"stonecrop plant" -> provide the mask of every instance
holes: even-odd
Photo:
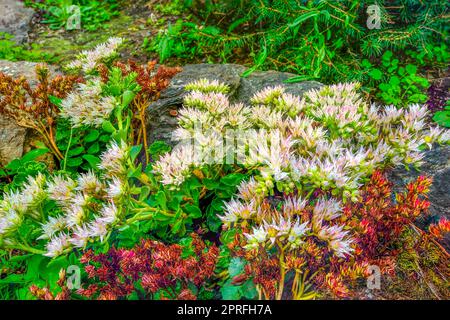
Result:
[[[208,281],[213,275],[219,252],[218,248],[214,245],[208,248],[197,234],[192,234],[192,256],[183,256],[183,247],[177,244],[168,245],[155,241],[144,241],[130,250],[122,249],[117,250],[113,248],[106,254],[95,255],[90,251],[86,252],[82,258],[88,277],[100,280],[83,289],[79,289],[79,293],[88,297],[98,294],[100,299],[115,299],[128,296],[136,293],[135,283],[139,283],[143,290],[137,291],[143,296],[157,296],[161,299],[195,300],[204,283]],[[122,277],[117,276],[118,269]]]
[[[81,70],[86,73],[95,73],[100,64],[105,62],[114,60],[118,55],[118,50],[119,46],[123,43],[123,39],[118,37],[114,37],[109,39],[106,43],[99,44],[95,49],[91,50],[87,50],[80,53],[75,60],[74,60],[65,67],[69,70]]]
[[[225,228],[238,233],[241,237],[229,244],[234,252],[248,260],[246,275],[238,274],[231,284],[238,284],[249,278],[253,278],[259,298],[274,299],[290,298],[297,299],[313,298],[317,292],[308,290],[313,285],[327,289],[336,297],[347,297],[351,292],[344,281],[367,277],[369,264],[376,261],[379,265],[389,265],[389,261],[379,260],[380,243],[390,244],[428,208],[428,201],[419,198],[426,193],[431,182],[424,177],[408,187],[409,193],[397,195],[397,205],[387,200],[392,192],[377,170],[399,165],[419,167],[423,156],[422,151],[437,142],[442,144],[449,143],[449,131],[429,126],[427,122],[427,107],[414,104],[402,110],[392,106],[380,107],[366,103],[357,91],[358,84],[347,84],[330,86],[307,92],[302,99],[286,93],[282,87],[268,88],[254,95],[251,107],[230,103],[226,95],[230,89],[218,82],[204,79],[186,86],[189,92],[184,100],[184,107],[179,113],[179,127],[173,136],[182,142],[171,152],[162,157],[154,166],[155,173],[161,177],[162,183],[172,188],[180,187],[189,176],[206,177],[220,173],[225,164],[234,164],[237,170],[252,172],[252,177],[241,185],[236,198],[224,203],[221,219]],[[373,193],[374,189],[360,189],[367,182],[383,185],[385,193]],[[293,273],[290,293],[284,288],[288,273]],[[367,203],[368,208],[358,207]],[[391,264],[384,271],[394,268]]]
[[[99,166],[108,171],[101,181],[92,171],[81,175],[75,181],[69,177],[61,175],[46,177],[41,174],[34,178],[30,178],[28,182],[21,190],[4,195],[1,206],[3,215],[1,222],[2,243],[5,247],[26,249],[25,244],[20,242],[19,237],[15,237],[21,227],[34,223],[41,228],[41,234],[34,240],[45,239],[47,242],[45,255],[52,257],[58,256],[74,247],[84,248],[88,242],[96,238],[104,240],[113,225],[119,221],[131,207],[124,208],[119,204],[127,186],[123,183],[126,172],[124,164],[127,160],[128,155],[124,145],[113,144],[109,150],[103,156]],[[32,253],[37,249],[28,248]],[[52,213],[46,212],[45,207]]]
[[[91,52],[84,52],[72,66],[86,66],[87,61],[90,67],[84,69],[86,81],[75,86],[71,92],[61,97],[52,107],[59,112],[51,115],[69,121],[73,128],[85,127],[96,128],[100,127],[111,135],[109,146],[102,154],[98,162],[89,171],[72,175],[62,166],[61,171],[49,175],[41,173],[29,177],[23,185],[5,193],[0,201],[0,243],[3,248],[16,249],[43,254],[53,257],[69,252],[74,247],[85,248],[88,243],[98,239],[102,242],[109,236],[116,225],[125,222],[122,218],[130,217],[129,212],[136,205],[140,208],[132,214],[133,219],[140,220],[144,216],[148,217],[157,210],[144,202],[144,197],[139,201],[133,197],[142,191],[144,195],[150,193],[150,179],[144,175],[140,166],[135,165],[142,146],[131,147],[128,142],[134,143],[131,131],[131,123],[132,111],[130,106],[141,89],[136,80],[138,73],[132,72],[124,72],[110,64],[114,61],[109,61],[110,69],[106,74],[108,60],[116,55],[115,50],[122,40],[113,38],[105,44],[100,45]],[[168,85],[168,80],[174,73],[167,72],[161,67],[147,85],[155,85],[140,94],[140,103],[150,102],[153,96]],[[70,151],[70,142],[65,154],[60,156],[65,163]],[[49,98],[43,92],[40,97],[45,101]],[[140,181],[141,186],[136,186],[136,181]],[[102,70],[104,77],[99,77]],[[45,245],[43,249],[39,242]],[[55,126],[55,120],[51,123]]]
[[[321,191],[313,198],[308,200],[301,197],[298,190],[292,195],[280,194],[275,197],[258,197],[256,180],[251,180],[240,185],[237,198],[225,204],[225,213],[221,218],[226,229],[235,233],[234,239],[227,244],[235,256],[244,258],[248,262],[243,274],[234,275],[233,283],[238,284],[248,278],[253,277],[260,298],[271,299],[280,299],[288,297],[294,299],[305,299],[315,297],[316,291],[310,291],[312,285],[329,291],[336,297],[347,297],[352,295],[349,286],[358,279],[364,279],[370,274],[369,265],[381,266],[382,274],[390,274],[395,268],[395,253],[389,251],[396,246],[401,233],[412,226],[416,218],[425,214],[429,206],[426,196],[432,181],[422,176],[408,185],[405,192],[396,193],[396,203],[390,200],[392,193],[391,184],[380,172],[376,170],[365,187],[360,190],[361,201],[345,204]],[[431,226],[434,236],[424,236],[430,238],[439,237],[439,230],[445,231],[446,222],[442,220],[439,224]],[[288,277],[293,278],[293,282],[288,281]]]
[[[382,171],[396,166],[419,167],[425,150],[436,144],[449,144],[450,131],[429,125],[427,107],[415,104],[401,109],[390,106],[380,107],[365,101],[357,83],[337,84],[306,92],[302,98],[289,93],[281,86],[265,88],[251,97],[249,106],[231,101],[229,87],[215,80],[199,79],[187,85],[183,108],[178,113],[178,127],[173,136],[180,143],[172,149],[163,143],[148,145],[145,111],[180,69],[156,66],[154,62],[141,66],[134,62],[120,62],[116,51],[123,40],[115,38],[89,52],[84,52],[68,68],[77,73],[70,78],[70,88],[50,99],[51,92],[44,90],[38,99],[52,104],[52,119],[65,124],[51,128],[70,128],[56,168],[29,170],[30,174],[11,184],[0,197],[0,257],[9,263],[2,270],[16,270],[0,282],[0,292],[7,292],[20,280],[27,290],[16,295],[41,299],[208,299],[220,297],[226,299],[304,299],[320,297],[348,298],[357,296],[358,282],[368,277],[372,265],[380,266],[382,273],[393,276],[405,244],[401,238],[411,231],[417,232],[418,241],[433,246],[436,260],[449,258],[440,242],[449,230],[448,220],[443,219],[423,231],[414,226],[415,219],[424,216],[430,204],[426,197],[432,181],[424,175],[408,184],[405,192],[395,193]],[[82,288],[70,290],[65,269],[68,265],[84,267]],[[91,154],[84,154],[85,148],[73,135],[85,131],[84,141],[90,142]],[[68,160],[78,157],[90,164],[79,168]],[[20,267],[14,266],[10,257],[17,257]]]

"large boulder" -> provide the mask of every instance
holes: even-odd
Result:
[[[34,14],[34,10],[30,8],[25,8],[23,2],[15,0],[1,0],[0,3],[0,32],[3,32],[11,34],[15,36],[15,41],[18,43],[25,43],[28,39],[28,32],[30,28],[30,23]]]
[[[286,91],[300,96],[307,91],[314,88],[319,88],[323,85],[314,81],[308,81],[296,83],[284,83],[284,81],[294,76],[294,74],[282,72],[270,71],[255,72],[243,79],[241,75],[247,68],[243,66],[234,64],[196,64],[194,65],[186,65],[181,72],[173,78],[168,88],[162,92],[159,100],[150,105],[147,111],[147,121],[148,135],[150,143],[156,140],[162,140],[173,145],[174,143],[171,139],[172,133],[177,126],[176,111],[182,106],[183,98],[186,93],[184,89],[187,84],[193,81],[204,78],[212,80],[216,79],[228,85],[231,89],[230,98],[231,102],[242,102],[248,104],[251,97],[258,91],[268,86],[283,85],[286,89]]]
[[[23,153],[26,134],[27,130],[24,128],[17,126],[13,120],[7,118],[0,114],[0,164],[5,165],[14,159],[21,157]]]

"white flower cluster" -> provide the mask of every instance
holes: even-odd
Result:
[[[117,102],[115,98],[111,96],[101,97],[102,92],[101,81],[98,79],[88,80],[87,84],[79,84],[77,88],[68,95],[61,103],[61,108],[60,115],[70,121],[74,127],[79,127],[85,125],[97,127],[101,126],[104,121],[108,119],[117,105]]]
[[[122,43],[123,43],[123,39],[118,37],[113,37],[108,39],[108,41],[97,46],[92,50],[87,50],[82,52],[77,58],[69,64],[67,66],[68,69],[80,69],[86,73],[88,73],[96,70],[96,69],[101,63],[117,54],[117,50]]]
[[[353,252],[351,245],[353,241],[348,235],[349,232],[344,230],[344,226],[335,221],[341,216],[342,209],[341,203],[333,199],[319,198],[314,206],[308,206],[308,202],[300,197],[286,196],[282,199],[280,209],[275,209],[271,203],[256,195],[257,182],[253,179],[247,182],[243,182],[239,188],[238,199],[233,199],[225,204],[224,215],[220,217],[226,227],[235,227],[239,224],[249,226],[251,231],[244,234],[247,242],[245,248],[249,250],[261,247],[269,248],[276,245],[293,250],[300,249],[307,245],[306,239],[317,239],[326,243],[331,251],[338,257],[345,257]]]
[[[427,111],[426,106],[414,105],[400,110],[392,106],[382,107],[367,104],[358,92],[358,84],[351,83],[328,86],[307,92],[302,99],[288,93],[280,86],[265,89],[253,95],[251,107],[230,103],[219,83],[202,80],[187,87],[193,90],[184,98],[184,107],[179,113],[179,127],[174,134],[176,138],[194,143],[181,144],[158,161],[154,168],[164,184],[178,186],[188,177],[193,167],[227,163],[229,155],[240,155],[238,162],[246,167],[258,167],[261,173],[257,178],[259,185],[258,191],[267,194],[276,185],[279,191],[290,193],[294,188],[309,191],[319,188],[350,199],[356,199],[358,186],[377,168],[401,165],[421,165],[423,146],[431,147],[433,143],[449,143],[450,131],[433,127],[426,121]],[[229,146],[225,141],[233,136],[237,138]]]
[[[42,213],[40,209],[40,205],[46,198],[46,194],[43,189],[46,180],[44,175],[39,173],[36,177],[30,176],[21,191],[11,191],[3,195],[3,200],[0,200],[0,239],[3,240],[16,231],[21,225],[24,219],[28,217],[37,221],[42,220]]]
[[[58,175],[54,176],[47,181],[44,176],[40,174],[35,178],[30,178],[21,192],[4,194],[4,198],[0,203],[0,237],[5,244],[14,240],[13,234],[28,216],[41,223],[43,216],[40,207],[45,199],[55,201],[59,209],[59,215],[49,217],[46,222],[42,223],[42,234],[38,239],[48,240],[46,256],[53,257],[60,255],[74,247],[83,248],[91,241],[99,237],[102,242],[111,230],[123,216],[124,210],[122,206],[123,195],[127,193],[128,183],[123,174],[123,169],[129,153],[128,147],[124,143],[118,144],[114,142],[106,152],[102,155],[99,167],[110,171],[106,171],[102,180],[92,172],[80,174],[76,180]]]

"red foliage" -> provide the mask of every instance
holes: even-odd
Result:
[[[382,257],[386,254],[391,256],[396,254],[390,249],[393,241],[396,241],[404,229],[413,223],[418,216],[425,213],[430,204],[426,197],[430,186],[433,180],[422,176],[418,177],[416,181],[409,183],[406,187],[406,191],[395,195],[395,203],[392,199],[392,185],[383,174],[375,171],[369,183],[364,186],[361,191],[361,200],[355,203],[348,203],[344,209],[344,215],[347,220],[347,224],[355,231],[356,249],[355,256],[361,259],[367,259],[371,260]]]
[[[253,281],[256,285],[260,285],[263,291],[265,297],[273,299],[276,294],[278,284],[280,280],[280,274],[279,261],[274,257],[270,257],[266,252],[260,251],[259,254],[252,257],[248,257],[250,263],[246,265],[245,272],[247,277],[253,276]],[[234,282],[238,281],[235,277]]]
[[[426,213],[430,204],[426,196],[433,180],[423,176],[418,177],[416,181],[407,184],[405,191],[398,193],[393,197],[392,185],[382,173],[377,171],[372,176],[370,181],[360,190],[361,198],[357,203],[349,203],[344,207],[342,220],[353,232],[353,237],[355,241],[355,250],[354,257],[348,261],[338,261],[331,269],[337,270],[333,277],[327,278],[325,283],[337,297],[350,296],[351,292],[342,289],[342,280],[346,279],[350,281],[355,280],[359,277],[367,278],[368,265],[377,265],[383,274],[395,276],[396,262],[401,249],[398,245],[401,233],[407,228],[412,226],[417,217]]]
[[[202,286],[213,274],[219,253],[218,248],[214,245],[208,248],[197,234],[192,234],[195,255],[183,258],[181,245],[174,244],[169,246],[157,241],[145,240],[131,250],[111,248],[107,254],[96,255],[91,251],[87,251],[80,261],[86,265],[85,270],[90,279],[95,279],[95,283],[85,288],[78,290],[79,294],[89,298],[104,299],[117,299],[127,297],[135,291],[135,283],[140,281],[141,285],[150,296],[158,292],[161,293],[161,298],[168,299],[187,299],[191,300],[196,298],[195,294],[190,290],[188,285]],[[181,289],[178,294],[175,288],[177,284],[181,285]]]
[[[141,87],[142,91],[138,94],[142,96],[145,95],[147,99],[151,98],[156,100],[159,96],[160,92],[168,86],[171,78],[182,70],[180,67],[173,67],[159,66],[156,70],[156,61],[149,61],[146,66],[137,64],[135,61],[129,60],[128,63],[116,62],[114,65],[122,70],[122,74],[126,75],[134,71],[137,75],[136,81]]]

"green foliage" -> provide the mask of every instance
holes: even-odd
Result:
[[[194,231],[199,227],[206,232],[219,232],[222,223],[216,215],[223,214],[222,205],[224,200],[229,200],[236,191],[237,186],[246,176],[242,174],[232,173],[223,177],[209,178],[200,179],[195,176],[187,180],[180,189],[169,189],[160,184],[158,191],[148,194],[148,188],[141,188],[139,198],[143,200],[152,207],[158,209],[152,219],[148,221],[138,221],[125,227],[117,236],[121,244],[128,246],[135,244],[136,240],[143,236],[150,231],[158,235],[159,238],[165,239],[171,241],[181,238]],[[200,174],[206,176],[211,175],[207,171]],[[155,180],[152,176],[150,180]],[[207,192],[202,195],[202,191]]]
[[[380,63],[373,65],[366,59],[362,61],[362,65],[370,78],[370,82],[376,89],[376,97],[385,104],[392,104],[399,107],[414,103],[422,103],[426,102],[427,98],[426,94],[424,93],[429,86],[428,80],[417,75],[417,66],[412,64],[402,65],[399,59],[395,58],[392,51],[387,51],[382,55]]]
[[[204,179],[202,182],[205,188],[210,191],[210,196],[211,200],[210,204],[206,208],[206,219],[204,227],[208,230],[215,232],[219,232],[221,227],[222,223],[217,216],[223,214],[223,202],[231,198],[236,191],[237,186],[244,180],[245,180],[247,176],[243,174],[237,173],[233,173],[232,168],[229,168],[231,173],[226,175],[219,179]]]
[[[87,31],[91,31],[106,27],[105,23],[114,17],[119,15],[119,1],[115,0],[46,0],[42,2],[37,2],[33,0],[29,0],[25,2],[32,7],[41,10],[45,12],[45,18],[42,23],[48,24],[51,29],[56,30],[63,28],[67,28],[67,30],[72,30],[73,26],[68,25],[68,20],[78,13],[73,6],[77,6],[79,9],[81,21],[81,27]]]
[[[123,103],[126,107],[131,101],[133,97],[129,95],[140,91],[140,88],[136,81],[137,74],[133,72],[123,77],[121,70],[117,67],[113,67],[110,74],[108,81],[104,86],[103,91],[106,95],[119,96],[123,93]]]
[[[6,33],[0,32],[0,59],[8,60],[13,61],[52,61],[53,59],[51,54],[41,52],[36,44],[31,44],[31,49],[26,47],[22,45],[19,45],[14,42],[14,36]]]
[[[58,292],[59,288],[57,284],[59,276],[59,272],[66,269],[70,266],[82,265],[78,262],[78,257],[73,253],[67,256],[60,257],[54,260],[44,256],[27,254],[23,255],[14,255],[9,258],[5,251],[0,251],[0,259],[3,270],[0,271],[7,275],[0,278],[0,299],[23,300],[34,299],[30,292],[29,287],[33,284],[40,286],[49,286],[52,292]],[[24,272],[7,274],[13,270],[21,270]]]
[[[185,0],[172,0],[166,3],[165,2],[161,3],[155,3],[153,7],[154,10],[161,13],[165,14],[176,15],[180,15],[183,9]]]
[[[241,258],[233,257],[230,262],[228,272],[230,279],[227,280],[221,288],[221,292],[223,300],[239,300],[243,298],[246,299],[255,299],[257,296],[257,291],[255,285],[251,279],[247,280],[240,285],[236,285],[232,283],[232,278],[240,275],[244,273],[244,268],[246,264],[245,260]]]
[[[152,159],[156,161],[157,160],[163,155],[168,152],[170,152],[172,148],[166,143],[163,141],[156,141],[150,145],[149,148],[149,152],[152,157]]]
[[[167,29],[161,32],[154,38],[146,46],[149,51],[154,51],[158,53],[161,62],[164,62],[172,57],[176,57],[180,59],[191,59],[196,56],[208,55],[209,50],[205,41],[208,36],[215,37],[220,33],[220,30],[215,27],[211,26],[203,28],[191,22],[184,22],[181,18],[174,23],[169,23]],[[228,55],[226,51],[216,51],[223,57]]]
[[[439,44],[428,44],[423,47],[419,47],[415,50],[411,49],[406,51],[409,58],[416,62],[419,66],[423,67],[432,66],[441,68],[445,69],[448,65],[450,61],[450,53],[448,47],[444,42]]]
[[[23,185],[30,176],[34,177],[40,172],[46,172],[47,168],[45,164],[36,160],[40,157],[48,153],[49,151],[48,149],[42,146],[41,148],[34,149],[25,154],[22,158],[13,160],[5,166],[0,166],[0,190],[4,191],[15,190]]]

